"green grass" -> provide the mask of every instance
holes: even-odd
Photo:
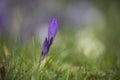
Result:
[[[82,52],[80,53],[75,50],[74,49],[75,46],[71,44],[72,38],[70,42],[67,42],[66,40],[66,44],[60,42],[59,45],[53,46],[51,48],[49,52],[45,66],[41,69],[39,69],[38,64],[39,66],[39,61],[41,53],[41,44],[34,38],[32,38],[26,45],[20,43],[20,42],[13,44],[15,45],[10,44],[12,43],[8,44],[10,40],[4,41],[0,45],[1,49],[0,50],[2,56],[0,56],[1,63],[2,65],[2,61],[5,60],[5,54],[4,56],[5,51],[3,49],[3,43],[5,43],[6,46],[8,50],[10,56],[8,60],[6,61],[5,70],[6,68],[5,75],[5,80],[118,80],[120,79],[119,74],[120,76],[119,70],[120,72],[120,61],[118,57],[115,64],[116,65],[112,65],[111,59],[109,56],[108,59],[102,56],[97,59],[92,59],[85,56]],[[69,46],[72,45],[72,47]]]

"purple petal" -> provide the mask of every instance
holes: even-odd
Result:
[[[53,41],[55,37],[58,30],[58,23],[57,19],[53,18],[48,28],[48,37],[49,43],[52,38],[52,41]],[[53,42],[51,42],[51,43],[52,43]]]
[[[46,56],[46,55],[48,52],[49,48],[49,44],[47,39],[47,37],[44,41],[42,48],[42,56]]]

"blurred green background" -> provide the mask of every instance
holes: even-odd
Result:
[[[119,80],[120,78],[120,36],[119,38],[120,30],[120,2],[116,0],[90,0],[92,1],[86,0],[30,0],[1,0],[0,3],[0,75],[0,79],[4,80]],[[41,48],[43,41],[47,35],[47,29],[52,18],[58,18],[59,28],[58,33],[55,40],[52,45],[47,58],[48,59],[43,69],[39,71],[37,68],[41,54]]]

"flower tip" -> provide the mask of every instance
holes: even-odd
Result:
[[[55,18],[53,18],[51,22],[53,24],[57,27],[58,27],[58,20]]]
[[[53,18],[52,21],[53,23],[57,23],[58,22],[56,18]]]

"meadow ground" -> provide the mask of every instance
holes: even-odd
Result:
[[[41,45],[39,41],[37,41],[35,37],[32,37],[28,42],[27,40],[26,44],[20,43],[22,42],[11,43],[10,38],[9,40],[7,36],[6,38],[1,38],[0,51],[1,57],[0,55],[1,66],[0,71],[1,77],[5,79],[6,80],[119,80],[120,78],[120,62],[119,57],[116,57],[109,54],[103,54],[100,56],[96,58],[85,57],[84,52],[80,52],[76,51],[76,47],[75,46],[72,42],[73,42],[74,38],[66,38],[63,43],[62,39],[57,45],[54,46],[53,44],[52,46],[46,59],[47,59],[45,65],[40,70],[39,65],[39,61],[41,54]],[[67,37],[71,37],[72,36],[67,34]],[[3,72],[2,70],[3,68]]]

